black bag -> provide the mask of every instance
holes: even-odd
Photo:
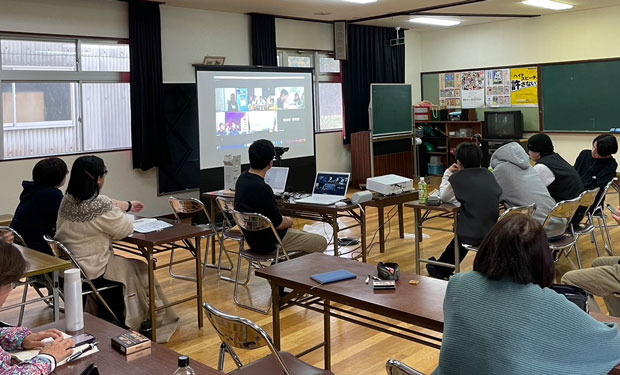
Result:
[[[581,309],[586,312],[589,312],[588,301],[588,297],[586,292],[582,289],[578,287],[569,285],[559,284],[553,284],[549,287],[557,293],[564,295],[568,300],[574,303]]]
[[[377,266],[377,274],[380,279],[385,280],[398,280],[400,272],[399,264],[395,263],[387,263],[379,262]]]

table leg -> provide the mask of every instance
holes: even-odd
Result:
[[[59,288],[58,271],[54,271],[53,274],[53,317],[54,321],[59,321],[60,319],[59,308]],[[27,285],[24,287],[28,287]]]
[[[149,305],[151,318],[152,328],[152,340],[155,341],[157,340],[157,327],[156,316],[155,293],[155,286],[154,263],[154,251],[153,246],[148,246],[145,248],[148,265],[149,297]]]
[[[401,203],[402,204],[398,204],[398,209],[399,229],[399,235],[402,240],[404,237],[404,221],[403,204]]]
[[[330,329],[330,301],[326,299],[324,301],[324,344],[325,342],[324,351],[324,365],[325,370],[331,370],[331,349],[330,338],[331,334]]]
[[[277,350],[281,350],[281,339],[280,316],[280,298],[278,285],[272,280],[271,282],[272,294],[272,315],[273,335],[274,345]]]
[[[367,258],[366,225],[366,218],[365,209],[361,209],[360,216],[360,228],[361,236],[360,234],[361,239],[362,259],[363,263],[367,263]]]
[[[380,205],[378,208],[377,206],[378,212],[379,236],[379,239],[380,253],[384,253],[385,251],[385,245],[384,240],[385,242],[384,233],[384,208]]]
[[[334,256],[338,257],[339,256],[338,249],[338,230],[339,232],[337,217],[338,219],[338,217],[337,213],[336,213],[332,215],[332,222],[333,238],[333,242]]]
[[[202,275],[201,252],[201,236],[195,237],[196,257],[195,263],[196,267],[196,277],[197,299],[198,327],[200,328],[203,327],[203,315],[202,311],[203,309],[202,304],[203,300],[202,291]]]
[[[415,260],[416,274],[420,275],[420,243],[422,239],[422,233],[420,219],[421,221],[421,209],[417,208],[414,208],[414,225],[415,231],[414,229],[415,245]]]

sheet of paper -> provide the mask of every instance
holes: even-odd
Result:
[[[40,350],[38,349],[33,349],[31,350],[24,350],[12,352],[10,354],[12,358],[20,362],[27,361],[33,358],[39,354]],[[79,358],[86,357],[100,351],[96,345],[94,348],[82,354]],[[80,346],[73,348],[73,353],[88,348],[90,344],[85,344]],[[64,365],[67,361],[68,358],[56,364],[58,366]],[[70,338],[73,336],[63,333],[64,338]]]
[[[147,233],[164,229],[172,226],[172,224],[159,220],[152,218],[144,218],[142,219],[135,220],[133,224],[135,232],[143,233]]]

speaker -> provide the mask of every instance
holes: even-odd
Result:
[[[334,33],[334,55],[335,59],[340,60],[347,60],[347,23],[344,21],[338,21],[333,23]]]
[[[367,190],[363,191],[357,192],[351,196],[351,202],[354,204],[359,204],[367,202],[371,200],[372,200],[373,196],[372,192],[371,192]]]

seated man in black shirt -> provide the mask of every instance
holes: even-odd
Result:
[[[305,232],[292,228],[293,220],[289,217],[282,217],[271,187],[265,183],[264,178],[267,172],[273,165],[273,160],[275,156],[275,149],[272,143],[268,140],[261,139],[253,142],[249,149],[250,170],[242,173],[236,182],[235,201],[235,210],[248,213],[259,213],[269,218],[276,229],[282,241],[283,246],[287,252],[303,252],[308,253],[325,251],[327,244],[326,239],[322,236]],[[244,236],[252,251],[259,253],[270,253],[274,251],[277,241],[270,228],[262,231],[254,232],[244,231]]]

